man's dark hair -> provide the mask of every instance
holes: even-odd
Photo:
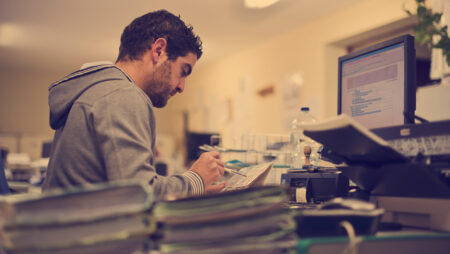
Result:
[[[158,10],[160,11],[151,12],[135,19],[124,30],[121,37],[121,43],[118,57],[116,61],[139,60],[142,56],[158,38],[165,38],[167,41],[167,45],[166,52],[170,60],[174,60],[178,57],[185,56],[190,52],[195,53],[198,59],[202,56],[202,43],[199,37],[194,34],[192,25],[187,26],[180,18],[165,10]]]

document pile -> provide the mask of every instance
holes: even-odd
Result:
[[[159,237],[156,242],[161,253],[181,253],[185,254],[192,253],[200,254],[235,253],[289,253],[293,251],[296,243],[295,222],[292,214],[285,206],[288,199],[286,189],[279,186],[261,186],[187,198],[157,203],[154,208],[153,213],[161,226],[158,233]]]
[[[24,196],[9,196],[0,198],[0,253],[4,252],[10,254],[44,254],[63,254],[82,253],[86,254],[121,253],[148,253],[149,249],[153,247],[149,236],[156,230],[156,222],[150,218],[149,211],[153,203],[153,194],[149,187],[135,182],[125,182],[121,183],[95,185],[88,187],[57,191],[42,195]]]

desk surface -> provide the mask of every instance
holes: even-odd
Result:
[[[349,241],[349,238],[345,237],[306,238],[300,239],[297,248],[297,254],[317,254],[340,253],[351,253],[352,248],[359,254],[391,253],[400,254],[421,254],[426,253],[441,254],[447,254],[450,249],[450,233],[435,232],[413,229],[408,229],[400,231],[379,232],[374,236],[366,236],[356,237],[353,241]],[[344,252],[347,250],[351,252]]]

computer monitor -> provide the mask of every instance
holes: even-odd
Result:
[[[345,113],[369,129],[405,124],[414,122],[416,80],[415,67],[415,56],[414,37],[409,35],[404,35],[393,39],[377,44],[361,50],[350,53],[338,58],[338,114]]]
[[[218,135],[220,134],[216,133],[212,133],[192,132],[188,132],[190,131],[186,132],[186,148],[187,154],[186,163],[189,164],[194,161],[198,159],[200,155],[203,151],[199,149],[199,146],[207,144],[208,145],[213,145],[215,144],[211,144],[211,136]]]

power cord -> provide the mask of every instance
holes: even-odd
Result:
[[[347,247],[344,251],[343,253],[348,254],[357,254],[357,245],[363,240],[359,237],[356,237],[356,235],[354,229],[354,228],[350,222],[343,220],[345,221],[341,221],[339,225],[344,228],[347,234],[349,239],[349,243]]]

